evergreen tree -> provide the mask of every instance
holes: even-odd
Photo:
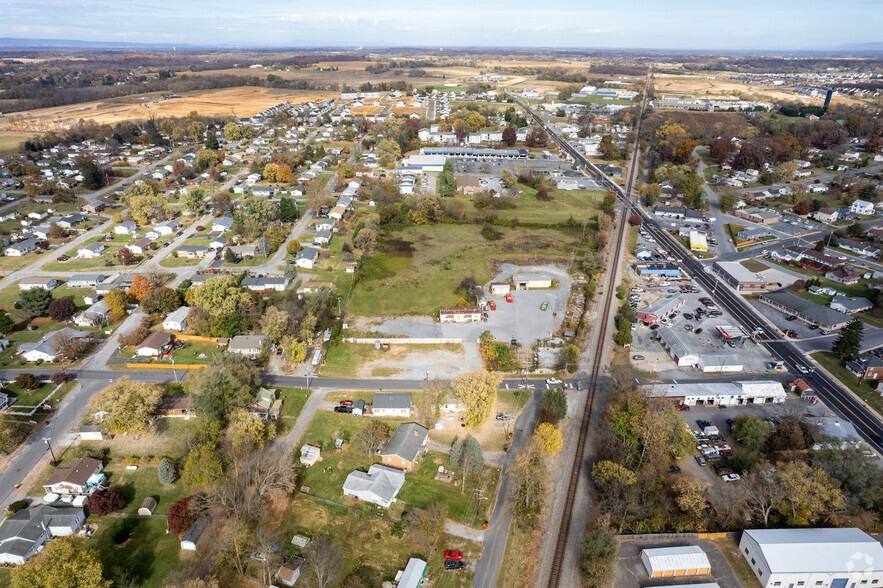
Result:
[[[218,150],[219,145],[215,132],[208,132],[205,142],[205,148],[211,150]]]
[[[50,291],[43,288],[34,288],[24,291],[20,294],[19,305],[24,309],[32,316],[42,316],[47,313],[49,306],[52,301],[52,295]]]
[[[226,247],[225,250],[224,258],[225,262],[232,263],[234,262],[236,258],[230,247]]]
[[[0,333],[9,333],[13,330],[15,326],[15,322],[11,319],[6,311],[0,308]]]
[[[280,197],[279,214],[281,221],[293,221],[299,219],[299,213],[297,205],[288,197]]]
[[[864,327],[863,323],[860,319],[856,318],[851,321],[842,329],[839,337],[834,343],[832,347],[832,352],[843,361],[848,361],[858,354],[861,348]]]
[[[464,447],[463,443],[461,439],[457,438],[453,443],[451,447],[450,457],[450,461],[451,467],[458,468],[462,465],[463,459],[463,455]]]
[[[174,465],[170,460],[163,458],[160,462],[158,468],[158,476],[159,482],[163,485],[171,485],[177,478],[177,473]]]

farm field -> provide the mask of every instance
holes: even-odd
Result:
[[[79,119],[94,120],[101,123],[114,123],[126,120],[137,120],[152,117],[186,116],[194,110],[204,116],[220,116],[233,115],[243,117],[251,116],[281,102],[290,101],[295,104],[337,96],[339,94],[311,91],[274,89],[258,87],[234,87],[193,92],[176,99],[162,100],[155,94],[128,96],[115,99],[90,102],[12,113],[0,125],[0,130],[16,131],[18,135],[28,134],[25,131],[40,131],[55,127],[75,124]],[[232,70],[246,74],[248,70]]]
[[[432,314],[440,308],[455,305],[458,299],[456,290],[462,279],[472,276],[480,285],[488,282],[492,276],[491,262],[510,262],[534,265],[540,262],[569,259],[579,232],[574,228],[572,234],[560,229],[500,228],[497,240],[486,240],[479,225],[436,225],[419,227],[409,227],[396,233],[394,238],[379,242],[376,252],[360,267],[360,279],[355,287],[347,309],[350,313],[363,315]]]
[[[536,199],[536,190],[519,183],[519,189],[525,193],[516,198],[516,208],[497,210],[498,218],[508,220],[517,218],[520,223],[555,225],[561,223],[567,222],[571,217],[581,224],[583,220],[596,218],[606,192],[590,190],[553,190],[553,201],[544,201]]]
[[[19,149],[19,145],[28,138],[34,135],[34,133],[22,132],[0,132],[0,156],[8,154],[17,153]]]

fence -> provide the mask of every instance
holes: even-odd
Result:
[[[684,533],[658,533],[627,535],[618,535],[617,539],[621,541],[632,540],[648,540],[671,539],[707,539],[732,538],[737,539],[741,536],[741,532],[727,532],[705,533],[698,533],[686,532]]]
[[[217,343],[219,339],[212,337],[207,337],[191,335],[186,335],[183,334],[179,335],[175,335],[176,339],[183,340],[187,340],[208,342]]]

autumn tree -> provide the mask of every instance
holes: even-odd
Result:
[[[527,134],[525,141],[526,146],[533,148],[546,146],[549,141],[548,135],[544,128],[540,125],[532,125]]]
[[[193,497],[185,497],[176,502],[169,508],[169,512],[167,518],[167,522],[169,530],[176,535],[180,535],[184,533],[192,526],[194,519],[190,506]]]
[[[706,482],[687,477],[681,477],[672,485],[675,492],[675,501],[679,508],[693,521],[695,528],[699,528],[701,519],[706,506],[706,494],[709,484]]]
[[[787,491],[781,482],[776,467],[768,463],[759,465],[755,470],[743,476],[741,481],[747,497],[747,506],[762,520],[764,527],[769,527],[769,518],[773,509],[785,499]]]
[[[161,400],[162,394],[162,386],[145,382],[130,381],[129,376],[125,376],[92,398],[92,410],[96,412],[103,411],[107,413],[101,422],[103,431],[112,434],[142,434],[148,431],[154,413]]]
[[[835,487],[827,473],[820,466],[811,466],[801,461],[781,463],[778,467],[778,476],[786,495],[777,508],[787,518],[790,525],[797,527],[806,527],[828,518],[832,510],[842,504],[844,498],[842,491]]]
[[[126,502],[125,497],[122,492],[118,487],[111,487],[109,488],[99,489],[92,494],[89,499],[88,508],[90,513],[99,516],[103,516],[120,510],[125,506]]]
[[[104,299],[109,309],[111,318],[115,320],[118,320],[124,317],[126,313],[126,306],[128,302],[128,298],[124,290],[116,289],[107,293]]]
[[[730,213],[734,211],[738,202],[739,198],[737,193],[728,191],[720,194],[719,199],[719,205],[722,211],[726,213]]]
[[[154,286],[146,276],[137,273],[132,279],[132,283],[128,290],[128,295],[130,299],[135,301],[140,302],[148,292],[154,288]]]
[[[24,439],[28,437],[28,430],[25,425],[17,422],[7,415],[0,415],[0,455],[6,455],[13,452]]]
[[[32,557],[24,565],[13,567],[10,578],[12,588],[111,588],[112,582],[103,578],[103,568],[97,551],[87,548],[85,540],[74,536],[65,536],[56,538],[46,544],[38,557]]]
[[[515,128],[510,125],[503,130],[502,135],[502,141],[507,147],[511,147],[515,145],[517,141],[517,132]]]
[[[432,545],[443,532],[448,512],[448,507],[446,503],[442,502],[436,502],[421,510],[412,518],[408,527],[408,534],[414,537],[424,544],[428,546]]]
[[[287,313],[275,306],[271,306],[265,312],[261,322],[262,333],[268,337],[274,343],[278,343],[287,332],[289,324],[289,318]]]
[[[217,421],[226,421],[229,415],[239,408],[243,408],[251,402],[260,384],[260,371],[248,358],[240,354],[217,354],[206,369],[199,370],[190,374],[189,379],[194,408],[204,418]]]
[[[158,313],[167,313],[172,312],[181,306],[181,297],[177,291],[167,287],[160,287],[149,290],[141,300],[141,307],[144,312],[149,314]]]
[[[228,429],[234,453],[241,454],[256,450],[262,450],[269,446],[269,442],[275,434],[275,425],[263,419],[256,418],[250,413],[243,409],[239,409],[231,415]]]
[[[472,427],[478,427],[489,418],[497,396],[497,390],[502,380],[502,376],[482,370],[476,370],[456,376],[452,382],[452,387],[455,397],[466,406],[465,425]]]
[[[30,373],[19,373],[14,380],[15,385],[22,390],[32,390],[37,388],[41,385],[38,377]]]
[[[542,509],[546,487],[546,469],[542,452],[538,446],[532,443],[527,450],[519,453],[509,471],[510,483],[514,489],[511,499],[513,513],[519,526],[529,528],[535,526]]]
[[[223,129],[224,137],[229,141],[234,141],[239,139],[241,135],[240,130],[236,123],[231,121],[226,124]]]
[[[378,163],[383,167],[388,167],[396,161],[401,155],[401,149],[398,143],[391,139],[383,138],[378,141],[375,147],[375,153],[378,159]]]
[[[550,423],[540,423],[534,431],[534,438],[546,454],[551,455],[560,451],[563,447],[563,435],[559,429]]]
[[[610,530],[602,528],[591,532],[584,538],[582,548],[582,565],[584,586],[597,587],[612,585],[615,574],[615,570],[619,552],[619,545],[614,534]]]
[[[328,535],[321,535],[310,542],[305,551],[306,559],[305,570],[310,580],[309,585],[314,585],[318,588],[326,588],[337,585],[341,580],[344,572],[345,556],[343,548]]]
[[[205,190],[200,187],[189,187],[181,197],[180,202],[183,209],[192,215],[201,215],[205,213],[207,209],[205,200],[207,196]]]
[[[76,312],[77,308],[72,298],[67,297],[56,299],[51,301],[48,308],[50,318],[54,321],[59,322],[67,322]]]

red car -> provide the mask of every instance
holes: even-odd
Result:
[[[513,303],[513,300],[511,294],[506,294],[506,301],[509,303]]]
[[[680,404],[682,405],[678,405],[677,407],[679,411],[688,411],[690,410],[690,406],[685,404]]]
[[[352,406],[353,404],[354,403],[350,400],[342,400],[341,402],[340,400],[340,405],[345,406]]]
[[[489,305],[490,310],[494,311],[496,310],[496,306],[495,302],[491,301],[490,300]]]
[[[463,553],[460,551],[447,551],[443,553],[445,559],[454,560],[463,560]]]

